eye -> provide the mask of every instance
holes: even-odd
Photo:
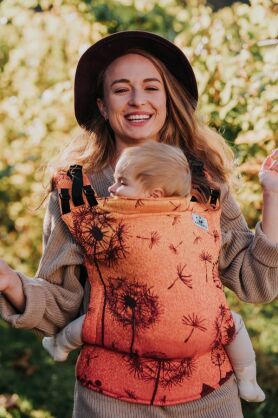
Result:
[[[120,88],[116,90],[113,92],[117,94],[120,93],[124,93],[128,91],[128,89],[126,88]]]
[[[122,185],[127,186],[127,183],[123,180],[121,180],[120,183]]]
[[[153,86],[150,86],[146,87],[146,90],[151,91],[157,91],[160,89],[158,88]]]

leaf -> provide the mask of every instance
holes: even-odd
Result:
[[[38,367],[30,364],[30,359],[32,355],[32,350],[30,349],[26,349],[24,353],[17,359],[13,362],[13,367],[16,368],[22,369],[25,372],[26,376],[30,376],[34,374],[38,369]]]

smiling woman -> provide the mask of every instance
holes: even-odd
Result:
[[[105,72],[104,79],[103,98],[98,98],[97,102],[102,115],[109,123],[115,135],[115,139],[118,149],[119,155],[124,146],[136,145],[141,142],[147,140],[159,140],[159,133],[163,126],[166,118],[166,94],[162,78],[158,70],[152,62],[147,58],[141,55],[132,53],[118,58],[111,63]]]
[[[193,69],[182,51],[171,42],[155,34],[138,31],[118,32],[102,39],[88,49],[78,61],[75,80],[75,116],[83,131],[51,165],[52,172],[51,192],[44,224],[44,250],[35,281],[12,269],[0,259],[0,311],[3,319],[19,328],[34,329],[46,335],[54,335],[78,315],[82,307],[86,315],[85,330],[82,334],[83,347],[78,361],[73,418],[101,417],[110,418],[148,418],[168,416],[174,418],[242,418],[238,389],[221,342],[233,327],[223,308],[216,321],[199,313],[199,306],[178,316],[176,306],[186,306],[192,292],[196,289],[195,269],[202,268],[205,275],[197,293],[206,306],[209,299],[207,288],[218,292],[225,285],[244,301],[257,303],[270,301],[277,296],[278,280],[278,173],[277,149],[268,157],[261,170],[260,177],[264,193],[264,213],[253,234],[249,229],[229,189],[233,171],[233,154],[221,136],[200,122],[196,112],[198,93]],[[184,199],[179,204],[171,198],[168,202],[166,214],[170,242],[166,246],[161,237],[161,231],[151,223],[147,234],[138,231],[132,236],[143,249],[142,254],[132,247],[135,262],[129,263],[127,257],[132,248],[127,243],[134,225],[128,226],[123,213],[110,214],[106,208],[121,199],[108,198],[115,166],[123,151],[147,142],[176,145],[188,161],[191,173],[191,195],[197,206],[217,205],[221,230],[207,230],[206,209],[201,217],[190,211]],[[170,349],[168,356],[152,329],[161,323],[170,295],[173,299],[169,310],[171,321],[165,337]],[[193,353],[190,357],[175,353],[176,347],[194,347],[195,338],[204,338],[201,351],[206,347],[206,357],[209,367],[200,360],[201,352]],[[155,212],[157,200],[148,206],[146,200],[133,201],[126,198],[132,208],[143,212],[152,208],[151,216],[160,219],[160,212]],[[169,266],[168,256],[170,250],[173,264],[170,277],[161,279]],[[181,219],[184,214],[198,229],[193,233]],[[162,251],[154,262],[147,265],[144,260],[158,250]],[[210,322],[216,336],[211,341],[205,336]],[[79,278],[89,264],[84,289]],[[148,350],[142,353],[137,347],[143,347],[148,332]],[[217,245],[222,252],[213,260],[212,251]],[[194,240],[185,252],[181,250],[183,243],[190,243],[189,237]],[[132,386],[126,385],[127,373],[136,383]],[[203,246],[202,233],[210,240],[208,247]],[[176,242],[171,235],[174,230],[182,235]],[[94,191],[102,204],[100,213],[94,206],[98,203]],[[146,385],[151,389],[151,398],[144,393]],[[153,285],[147,280],[146,267],[153,281]],[[188,262],[183,262],[182,252],[188,256]],[[189,261],[193,263],[192,271],[188,271]],[[111,339],[107,339],[107,330],[111,331]],[[114,221],[121,217],[116,228]],[[116,334],[119,327],[123,334]]]

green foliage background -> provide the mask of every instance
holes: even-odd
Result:
[[[270,0],[251,0],[250,5],[238,3],[214,12],[203,0],[89,0],[21,1],[3,0],[0,4],[0,256],[14,268],[33,277],[41,252],[41,229],[44,209],[37,210],[48,182],[43,175],[43,166],[79,131],[73,115],[73,83],[75,67],[80,55],[88,46],[107,34],[126,29],[144,29],[164,35],[182,48],[192,63],[198,80],[200,97],[199,112],[201,117],[221,132],[233,148],[238,159],[243,185],[235,193],[251,228],[260,218],[262,206],[261,190],[256,175],[264,158],[277,146],[277,113],[278,109],[277,68],[278,57],[277,48],[278,6]],[[57,418],[69,417],[72,405],[74,353],[66,365],[57,365],[40,349],[40,340],[29,332],[11,329],[0,321],[0,394],[0,418],[16,417]],[[278,303],[254,306],[238,302],[233,295],[228,295],[233,308],[243,314],[258,356],[259,380],[267,394],[267,401],[258,405],[243,404],[245,416],[255,418],[274,418],[278,406],[276,402],[278,377],[277,370],[277,322],[274,318]],[[18,393],[11,407],[7,403],[7,394]]]

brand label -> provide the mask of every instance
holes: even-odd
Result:
[[[208,226],[208,222],[206,218],[201,216],[197,214],[192,213],[192,215],[193,223],[197,226],[207,231],[209,230]]]

